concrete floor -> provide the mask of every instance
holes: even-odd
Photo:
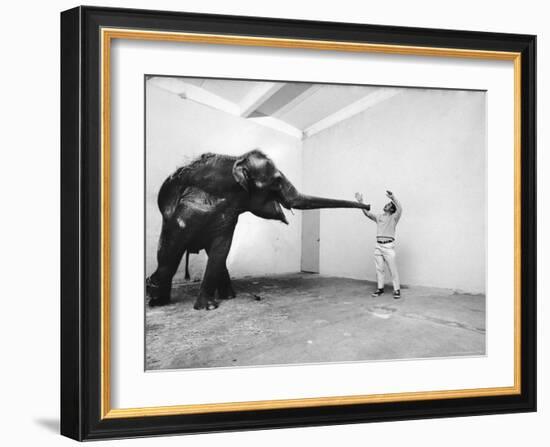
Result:
[[[401,300],[394,300],[390,292],[376,299],[369,296],[375,286],[372,282],[306,274],[234,279],[234,287],[238,296],[234,299],[222,301],[218,309],[211,311],[196,311],[192,308],[200,283],[175,284],[173,291],[173,303],[164,307],[146,309],[146,370],[169,369],[376,360],[481,355],[485,354],[485,296],[461,294],[449,290],[424,287],[403,288]]]

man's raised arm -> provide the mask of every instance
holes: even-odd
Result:
[[[388,197],[394,204],[396,208],[395,217],[397,222],[400,218],[402,213],[402,206],[400,202],[396,198],[394,194],[390,191],[386,191]]]

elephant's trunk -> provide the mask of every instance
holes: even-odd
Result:
[[[283,177],[281,192],[282,199],[281,203],[285,208],[289,209],[291,208],[304,210],[326,208],[356,208],[370,210],[370,205],[361,203],[354,201],[341,200],[312,196],[304,195],[298,192],[292,183]]]
[[[358,208],[368,210],[370,210],[370,205],[352,201],[340,200],[299,194],[299,195],[289,202],[289,208],[301,209],[302,210],[325,208]]]

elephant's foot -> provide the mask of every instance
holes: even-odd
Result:
[[[195,310],[202,310],[200,309],[211,310],[218,308],[218,304],[215,300],[213,296],[210,296],[202,291],[201,291],[195,302],[193,306]]]
[[[232,299],[236,297],[236,294],[232,287],[228,287],[230,288],[220,289],[218,291],[218,297],[221,301],[222,300]]]
[[[159,286],[155,280],[154,275],[151,276],[146,278],[146,294],[148,298],[154,299],[158,297],[159,291]]]
[[[212,298],[200,297],[195,301],[194,306],[193,306],[195,310],[203,310],[201,309],[209,310],[213,310],[217,308],[219,304]]]
[[[162,296],[159,284],[157,282],[154,274],[146,279],[146,295],[149,299],[148,304],[151,308],[152,307],[162,306],[170,304],[170,297]]]
[[[170,304],[170,299],[152,298],[151,298],[148,303],[149,307],[153,307],[164,306]]]

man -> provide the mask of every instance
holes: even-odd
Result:
[[[387,264],[392,276],[394,291],[393,297],[398,300],[401,296],[399,279],[396,261],[395,249],[395,230],[402,213],[402,207],[391,191],[386,191],[386,195],[391,201],[384,206],[383,213],[378,215],[366,210],[362,210],[366,217],[377,223],[377,243],[374,253],[377,278],[377,289],[371,296],[378,297],[384,294],[384,277],[385,263]],[[361,203],[363,202],[363,195],[357,192],[355,195],[356,200]]]

